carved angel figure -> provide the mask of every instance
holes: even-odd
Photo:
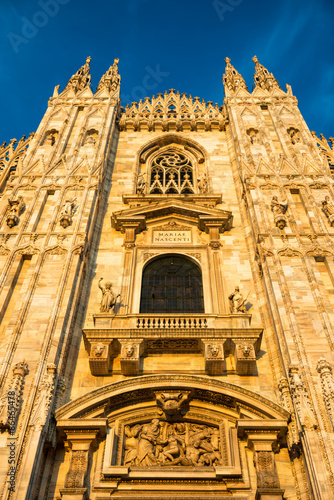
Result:
[[[288,204],[286,200],[284,201],[279,201],[277,196],[273,196],[271,203],[271,209],[274,214],[274,216],[279,215],[284,215],[288,207]]]
[[[119,294],[116,296],[112,289],[112,283],[108,281],[105,284],[105,286],[102,285],[101,282],[104,278],[100,278],[98,285],[103,294],[101,303],[100,312],[104,312],[108,313],[115,305],[116,301],[119,296]]]
[[[241,313],[245,313],[246,311],[245,305],[247,298],[245,300],[243,297],[238,286],[237,286],[232,294],[230,294],[228,298],[230,302],[230,304],[231,310],[233,314]]]

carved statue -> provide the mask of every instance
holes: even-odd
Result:
[[[85,141],[85,145],[95,145],[96,143],[96,138],[94,134],[95,133],[89,133],[86,137]]]
[[[230,294],[228,298],[230,302],[230,306],[231,308],[232,314],[244,313],[246,312],[245,303],[246,303],[247,297],[244,299],[242,294],[241,294],[238,286],[237,286],[232,294]]]
[[[138,176],[137,189],[137,194],[142,194],[142,196],[145,192],[146,184],[146,180],[145,182],[144,176],[140,176],[139,178]]]
[[[330,201],[330,197],[328,196],[326,196],[324,201],[322,203],[323,210],[327,217],[334,215],[334,204]]]
[[[55,143],[55,134],[53,133],[48,133],[47,138],[46,136],[45,143],[43,143],[47,146],[48,146],[52,147]]]
[[[295,129],[290,129],[289,132],[290,138],[291,136],[291,141],[294,145],[298,143],[301,143],[302,141],[301,135],[299,130]]]
[[[61,212],[62,216],[64,214],[71,216],[73,215],[73,211],[75,206],[75,203],[77,198],[72,198],[74,199],[66,199],[62,210]]]
[[[286,214],[285,213],[288,207],[288,205],[287,201],[283,201],[281,202],[279,201],[277,196],[273,196],[271,203],[271,209],[274,214],[274,216],[282,214]]]
[[[8,199],[8,205],[7,209],[9,213],[8,214],[6,218],[6,222],[9,228],[10,227],[11,228],[18,224],[19,220],[19,216],[24,208],[25,208],[25,204],[22,196],[18,196],[18,198],[14,199]]]
[[[206,175],[204,172],[198,179],[198,187],[201,195],[202,194],[206,194],[208,189],[208,185]]]
[[[67,228],[72,222],[72,218],[74,211],[76,201],[77,197],[72,199],[66,199],[60,214],[59,224],[64,228]]]
[[[112,283],[108,281],[107,281],[103,287],[100,282],[104,279],[100,278],[98,285],[103,294],[101,303],[100,312],[108,313],[112,309],[114,308],[117,299],[120,295],[115,295],[112,289]]]
[[[249,139],[251,143],[251,144],[255,145],[260,143],[258,134],[258,130],[253,129],[249,129],[251,130],[248,130]]]

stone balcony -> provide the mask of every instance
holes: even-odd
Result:
[[[132,376],[139,375],[140,358],[148,354],[171,352],[179,353],[202,352],[205,358],[205,370],[210,375],[222,375],[226,370],[225,358],[231,354],[234,358],[235,372],[241,375],[253,375],[256,364],[256,355],[260,349],[263,328],[251,328],[251,314],[214,315],[210,314],[140,314],[118,315],[102,313],[93,316],[94,327],[83,330],[86,348],[89,355],[90,368],[93,375],[106,375],[111,374],[111,360],[119,355],[122,374]]]

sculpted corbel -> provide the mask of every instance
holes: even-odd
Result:
[[[106,375],[109,373],[110,365],[110,343],[101,342],[91,343],[90,355],[89,358],[89,363],[92,375]]]
[[[224,350],[223,343],[218,342],[214,339],[209,340],[202,340],[202,348],[205,358],[205,366],[206,372],[210,375],[222,375],[224,370]]]
[[[143,339],[137,339],[133,340],[127,339],[120,339],[119,341],[121,346],[120,361],[122,374],[125,375],[134,376],[139,374],[140,364],[140,358],[143,352],[144,347],[144,343]]]

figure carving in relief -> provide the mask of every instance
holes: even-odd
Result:
[[[153,465],[157,464],[157,459],[155,451],[155,446],[160,443],[159,437],[160,431],[160,423],[158,419],[153,419],[151,423],[143,425],[142,430],[140,434],[138,445],[138,465],[147,466]]]
[[[126,344],[128,345],[124,346],[124,351],[126,355],[126,357],[130,358],[133,357],[135,350],[134,346],[131,344]]]
[[[168,443],[166,448],[161,454],[163,462],[165,462],[167,457],[172,461],[177,457],[181,455],[184,456],[184,451],[185,447],[184,440],[174,433],[173,429],[169,429],[168,434],[167,440],[163,444]]]
[[[208,188],[208,184],[207,180],[206,175],[204,172],[198,179],[198,186],[200,194],[207,194]]]
[[[124,455],[123,465],[148,466],[207,466],[220,465],[223,463],[222,456],[220,452],[220,432],[218,428],[211,428],[207,426],[187,423],[175,423],[173,424],[165,422],[161,423],[158,419],[153,419],[151,422],[143,425],[137,424],[132,427],[126,425],[124,430],[125,434]]]
[[[146,184],[146,182],[143,175],[139,177],[138,176],[137,189],[137,194],[142,194],[142,196],[145,192]]]
[[[104,278],[100,278],[98,285],[100,289],[102,292],[102,299],[101,303],[100,312],[105,313],[107,313],[111,311],[114,307],[117,299],[120,295],[119,294],[116,296],[112,289],[112,283],[108,281],[106,282],[104,287],[101,283],[103,279]]]
[[[243,313],[247,312],[246,311],[246,307],[245,306],[248,295],[247,296],[245,300],[240,292],[240,290],[238,286],[237,286],[232,294],[230,294],[228,298],[230,302],[230,306],[231,308],[232,314]]]
[[[135,465],[138,453],[138,435],[142,428],[141,424],[138,424],[131,428],[127,424],[124,428],[126,437],[125,442],[125,446],[124,465]]]
[[[9,228],[10,227],[11,228],[17,224],[18,224],[19,220],[19,216],[25,206],[25,204],[22,196],[19,196],[15,199],[9,199],[8,202],[8,210],[9,212],[6,218],[6,222]]]

